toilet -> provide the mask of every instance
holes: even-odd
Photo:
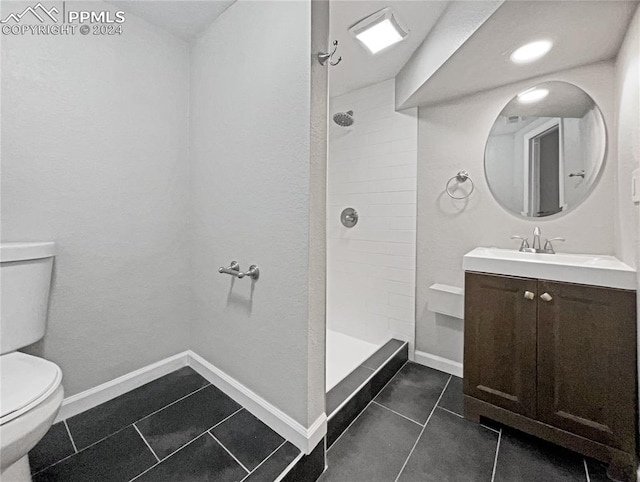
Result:
[[[14,482],[31,481],[28,453],[42,438],[50,428],[60,408],[63,399],[62,372],[56,364],[41,358],[16,351],[44,337],[46,322],[55,244],[50,242],[37,243],[0,243],[0,279],[1,285],[0,324],[0,480]]]

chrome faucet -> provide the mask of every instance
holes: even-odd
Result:
[[[530,248],[529,244],[528,239],[522,237],[517,235],[511,236],[511,239],[516,239],[521,240],[521,244],[519,251],[523,252],[540,253],[551,254],[555,254],[553,247],[552,242],[557,241],[565,241],[565,238],[558,237],[547,239],[545,241],[544,247],[541,247],[541,232],[540,228],[536,226],[533,233],[533,242]]]
[[[537,225],[534,229],[533,234],[533,241],[532,248],[537,251],[534,252],[537,252],[541,249],[540,239],[541,231],[540,229]]]

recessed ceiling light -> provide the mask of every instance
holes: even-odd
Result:
[[[532,62],[539,59],[545,55],[551,50],[553,43],[548,40],[540,40],[523,45],[512,53],[510,57],[511,61],[519,64]]]
[[[533,103],[541,100],[545,98],[549,93],[549,89],[539,88],[532,88],[517,95],[519,101],[522,103]]]
[[[393,9],[387,7],[361,20],[349,28],[349,32],[364,46],[367,48],[370,53],[375,54],[388,47],[403,40],[408,35],[408,31],[401,26]]]

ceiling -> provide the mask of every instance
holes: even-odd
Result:
[[[548,117],[581,118],[591,110],[595,104],[592,98],[580,88],[570,83],[555,81],[543,83],[535,86],[546,89],[550,92],[545,98],[539,101],[527,104],[521,103],[517,97],[510,101],[500,114],[504,116],[515,116],[526,117],[530,116],[539,117]]]
[[[158,27],[164,29],[188,42],[194,39],[201,33],[230,6],[237,0],[166,0],[162,1],[152,0],[107,0],[108,3],[139,17]]]
[[[336,96],[385,80],[394,78],[424,39],[440,17],[449,2],[442,0],[394,0],[382,1],[360,0],[331,0],[330,40],[339,40],[337,55],[342,56],[342,63],[330,69],[330,97]],[[395,10],[403,26],[409,30],[409,35],[401,42],[373,56],[352,37],[348,30],[353,24],[375,12],[389,6]]]
[[[538,117],[532,117],[520,118],[518,121],[514,122],[509,121],[507,117],[505,117],[501,114],[494,123],[489,135],[492,137],[505,135],[509,135],[513,134],[522,129],[533,122],[539,119]]]
[[[603,60],[612,59],[617,53],[636,7],[637,1],[505,1],[488,20],[433,73],[426,74],[421,86],[416,89],[400,107],[404,108],[419,105],[429,105],[562,70]],[[544,38],[554,41],[554,48],[541,60],[527,64],[514,64],[508,59],[511,52],[525,43]]]

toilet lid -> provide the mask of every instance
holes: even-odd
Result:
[[[57,389],[61,382],[62,376],[60,368],[52,362],[33,356],[18,352],[15,352],[0,356],[0,425],[19,416],[37,405]]]

